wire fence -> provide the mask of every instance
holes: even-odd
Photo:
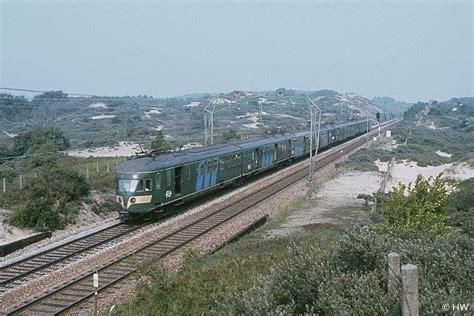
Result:
[[[110,159],[102,159],[89,162],[81,163],[72,167],[68,166],[64,168],[77,171],[80,174],[85,177],[88,182],[92,184],[102,183],[114,178],[115,173],[119,164],[125,162],[128,158],[114,158]],[[13,177],[2,177],[1,182],[1,192],[3,195],[16,192],[21,191],[27,188],[30,181],[38,176],[38,172],[31,172],[33,173],[28,173],[17,175]]]

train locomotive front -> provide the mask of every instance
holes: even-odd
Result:
[[[146,170],[147,161],[152,159],[150,158],[140,158],[142,159],[131,160],[119,165],[116,175],[116,202],[120,204],[123,209],[119,212],[122,219],[131,219],[148,214],[156,208],[155,203],[157,203],[157,194],[160,189],[160,186],[155,176],[155,180],[152,173]]]

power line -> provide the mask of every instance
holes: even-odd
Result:
[[[100,100],[107,101],[107,100],[111,101],[124,99],[128,99],[127,97],[119,97],[121,96],[113,97],[97,97],[99,96],[91,97],[68,97],[62,98],[42,97],[37,99],[38,100],[47,100],[68,101],[87,101]],[[23,96],[0,96],[1,99],[6,99],[19,100],[23,98],[24,99],[29,100]],[[153,100],[161,100],[159,99],[150,99]],[[129,99],[133,99],[135,98],[130,97]],[[143,98],[146,99],[148,98]]]
[[[0,90],[15,91],[21,92],[40,93],[56,92],[60,90],[55,91],[49,90],[51,91],[38,90],[28,89],[18,88],[4,87],[0,87]],[[60,91],[63,93],[69,95],[87,97],[97,97],[94,95],[83,94],[75,93],[71,93]]]

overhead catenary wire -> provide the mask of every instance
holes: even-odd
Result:
[[[65,94],[74,96],[89,97],[97,97],[97,95],[93,95],[76,93],[72,93],[66,92],[59,90],[48,90],[50,91],[44,90],[40,90],[30,89],[20,88],[4,87],[0,87],[0,90],[13,91],[21,92],[38,93],[42,93],[57,92],[59,91]]]

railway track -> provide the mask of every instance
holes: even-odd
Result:
[[[126,254],[107,264],[86,273],[66,283],[60,285],[43,295],[23,302],[10,310],[7,314],[19,314],[23,315],[38,314],[56,315],[64,313],[92,298],[96,291],[101,292],[115,285],[135,272],[141,267],[157,260],[177,250],[210,231],[223,224],[252,207],[293,184],[307,176],[307,166],[297,170],[290,176],[268,185],[245,197],[229,205],[225,205],[213,210],[207,210],[199,214],[197,220],[158,239],[146,242],[133,252]],[[340,145],[320,155],[315,164],[316,171],[345,155],[366,143],[367,139],[364,135],[346,143]],[[93,275],[96,271],[100,277],[100,283],[97,289],[93,287]],[[387,129],[396,123],[383,125],[382,130]],[[374,135],[379,131],[372,131],[369,136]]]
[[[28,257],[7,265],[0,268],[0,292],[4,292],[11,288],[17,286],[27,280],[32,274],[39,275],[43,275],[49,273],[48,268],[59,263],[67,264],[72,257],[98,247],[110,241],[134,231],[144,225],[136,225],[119,223],[80,238],[38,253],[32,256]]]

